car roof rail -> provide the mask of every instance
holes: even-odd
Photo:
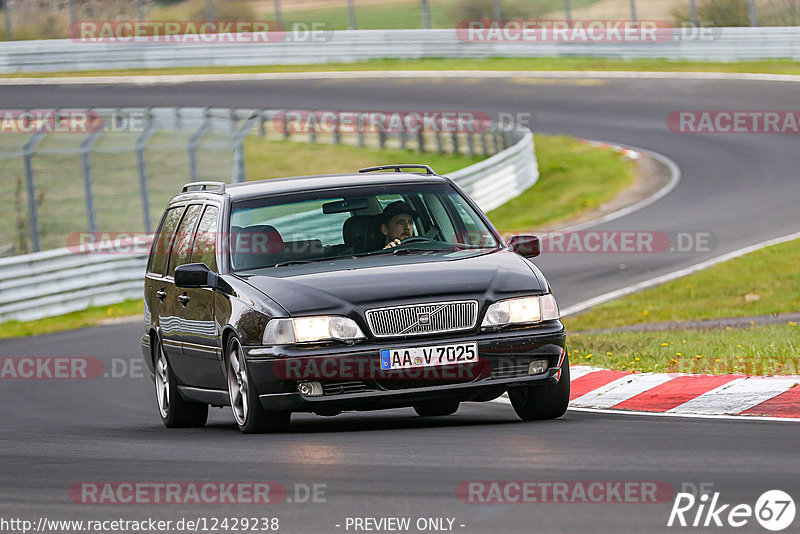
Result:
[[[424,170],[426,175],[438,175],[430,166],[421,164],[393,164],[389,165],[383,165],[359,169],[358,173],[378,172],[388,170],[394,170],[394,172],[400,173],[405,172],[401,169],[415,169]]]
[[[215,193],[224,194],[226,189],[226,185],[224,182],[206,181],[202,181],[198,182],[194,182],[186,184],[182,187],[181,193],[185,193],[195,191],[210,192]]]

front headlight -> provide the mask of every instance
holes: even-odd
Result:
[[[499,327],[514,324],[531,324],[559,318],[559,312],[555,299],[551,293],[547,295],[516,298],[499,301],[489,306],[486,312],[481,327]]]
[[[281,319],[274,319],[268,322],[264,332],[262,341],[264,345],[307,343],[335,340],[342,341],[351,341],[366,338],[359,327],[352,319],[340,316],[318,316],[314,317],[305,317]]]

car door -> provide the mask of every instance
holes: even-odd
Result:
[[[171,301],[171,313],[168,320],[162,322],[162,337],[166,351],[169,346],[170,366],[179,383],[189,385],[195,385],[194,372],[191,361],[187,358],[183,349],[183,340],[186,327],[184,323],[185,311],[185,299],[182,289],[174,287],[174,273],[177,266],[189,263],[193,238],[202,210],[203,204],[197,203],[187,207],[175,234],[172,245],[165,279],[173,290],[168,293],[167,300]]]
[[[173,281],[166,276],[169,257],[172,249],[177,228],[185,211],[185,204],[167,209],[154,240],[145,278],[145,299],[144,306],[146,319],[158,332],[168,359],[171,361],[180,356],[180,346],[176,344],[171,333],[175,327],[175,322],[173,317],[175,292]]]
[[[215,319],[215,290],[211,288],[176,288],[176,294],[179,301],[176,306],[181,317],[180,340],[182,344],[184,357],[191,370],[187,384],[210,389],[223,389],[227,388],[222,365],[222,350],[219,339],[219,331]],[[189,263],[203,263],[213,271],[218,272],[216,261],[216,247],[219,206],[210,204],[205,207],[195,233]]]

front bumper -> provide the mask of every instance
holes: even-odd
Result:
[[[565,333],[561,321],[551,321],[533,328],[522,328],[489,332],[452,334],[448,336],[418,337],[396,340],[368,340],[352,345],[244,347],[250,378],[259,394],[262,406],[268,411],[305,411],[323,413],[350,410],[364,411],[442,401],[489,401],[513,387],[555,384],[565,350]],[[409,371],[401,377],[388,376],[379,369],[380,350],[453,344],[477,342],[479,363]],[[299,380],[317,381],[323,384],[324,394],[320,396],[302,396],[296,388]],[[536,359],[545,359],[548,363],[548,370],[538,375],[527,375],[528,363]]]

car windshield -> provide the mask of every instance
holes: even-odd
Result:
[[[365,256],[392,254],[421,254],[430,255],[463,251],[482,252],[498,248],[499,244],[493,233],[472,206],[450,184],[405,184],[328,190],[250,199],[234,203],[230,218],[229,246],[232,272]],[[391,241],[395,246],[386,248]]]

